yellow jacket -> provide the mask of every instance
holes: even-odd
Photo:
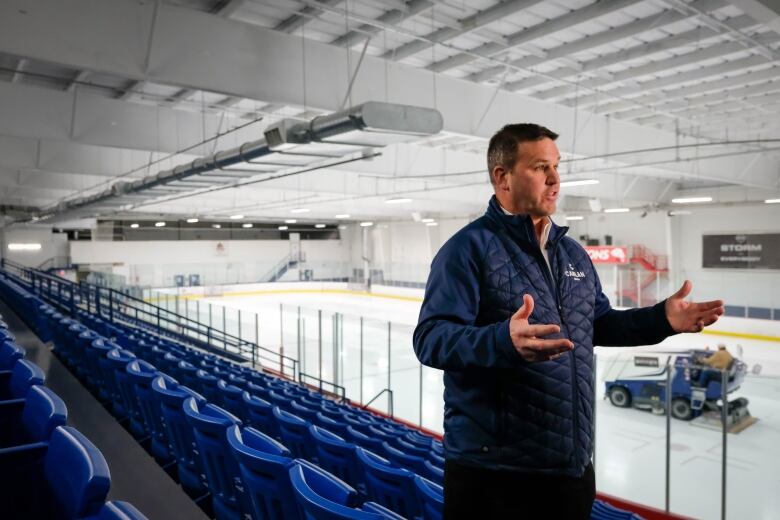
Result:
[[[707,358],[703,359],[702,363],[708,366],[719,370],[723,370],[727,369],[733,360],[733,357],[727,350],[723,349],[717,351]]]

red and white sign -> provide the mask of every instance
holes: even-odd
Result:
[[[619,264],[628,263],[627,248],[616,246],[584,246],[591,259],[594,263],[602,263]]]

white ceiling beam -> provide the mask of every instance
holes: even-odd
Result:
[[[780,4],[774,0],[730,0],[732,4],[739,8],[743,12],[752,17],[757,21],[765,25],[775,32],[780,34]]]
[[[610,28],[600,33],[586,36],[579,40],[550,49],[544,52],[542,56],[528,56],[510,61],[510,65],[520,68],[528,68],[557,59],[568,58],[575,54],[627,38],[636,37],[647,31],[658,29],[670,24],[676,23],[692,17],[672,10],[667,10],[660,13],[619,26]],[[469,81],[483,82],[503,73],[505,67],[493,66],[468,76]],[[698,0],[694,2],[710,12],[729,4],[724,0]]]
[[[703,108],[702,107],[676,112],[682,118],[700,120],[711,116],[728,112],[736,112],[737,115],[745,110],[745,108],[749,108],[765,114],[769,111],[769,106],[780,102],[780,94],[764,95],[751,99],[749,104],[743,106],[745,100],[737,99],[732,99],[726,100],[722,103],[714,104],[709,105]],[[631,119],[640,124],[654,124],[658,121],[651,118],[666,116],[644,116]],[[628,119],[622,115],[621,118]]]
[[[427,0],[412,0],[405,3],[405,9],[394,9],[386,12],[376,19],[381,24],[393,24],[398,25],[411,18],[426,12],[434,5],[434,2]],[[338,37],[331,42],[332,45],[343,47],[352,47],[363,42],[368,38],[374,36],[382,31],[381,26],[366,24],[362,24],[360,27]]]
[[[597,113],[608,113],[612,114],[639,106],[649,106],[656,105],[662,102],[710,92],[719,92],[723,90],[752,83],[757,83],[777,79],[778,75],[777,67],[772,68],[746,74],[742,74],[721,79],[665,91],[661,94],[651,93],[624,101],[607,102],[592,109]]]
[[[71,92],[75,89],[78,84],[84,82],[91,72],[86,70],[82,70],[77,72],[70,81],[68,85],[64,89],[65,92]]]
[[[505,2],[501,2],[490,7],[458,21],[460,28],[442,27],[424,36],[424,39],[416,39],[404,44],[397,48],[389,50],[383,55],[384,58],[399,61],[432,47],[434,42],[445,42],[469,33],[514,13],[529,8],[542,0],[512,0]],[[501,49],[503,45],[492,43]]]
[[[598,18],[640,2],[644,0],[611,0],[609,1],[597,2],[515,33],[506,37],[506,45],[489,42],[472,49],[467,53],[461,53],[432,64],[428,68],[437,72],[441,72],[470,63],[478,58],[473,54],[490,57],[502,52],[550,35],[557,32]]]
[[[20,81],[23,75],[24,69],[28,65],[29,61],[23,58],[17,59],[17,61],[12,74],[10,81],[12,83],[16,83]]]
[[[710,46],[665,59],[660,59],[644,65],[630,68],[611,74],[609,78],[601,77],[583,80],[579,88],[590,88],[595,89],[609,85],[671,70],[676,68],[688,66],[703,61],[721,58],[737,53],[745,51],[745,47],[739,43],[729,42]],[[757,38],[769,44],[777,43],[780,39],[780,35],[771,33]],[[536,94],[541,99],[550,99],[560,96],[553,90]],[[578,104],[583,103],[581,98]]]
[[[694,46],[707,43],[708,40],[722,39],[725,35],[707,27],[699,27],[694,29],[672,36],[640,44],[631,48],[595,58],[581,63],[581,69],[567,68],[561,68],[548,74],[562,81],[581,74],[595,73],[607,67],[640,58],[651,56],[656,53],[677,49],[681,47]],[[738,16],[723,22],[732,29],[743,31],[756,26],[756,22],[748,16]],[[529,88],[537,88],[551,81],[544,78],[532,78],[525,81],[511,84],[512,90],[521,90]],[[576,89],[575,85],[569,84],[548,89],[549,97],[557,98],[574,93]]]
[[[287,33],[292,33],[304,26],[307,23],[323,14],[326,11],[310,5],[307,5],[302,8],[300,12],[292,15],[282,21],[274,27],[275,30]],[[320,0],[320,3],[326,6],[331,6],[336,5],[343,0]]]
[[[247,2],[247,0],[222,0],[216,7],[212,12],[217,15],[226,18],[230,18],[233,14],[244,6]]]
[[[751,98],[765,95],[780,90],[780,81],[770,81],[752,85],[703,95],[682,100],[678,99],[663,100],[654,107],[674,114],[702,106],[717,104],[721,102],[742,100],[753,101]],[[634,119],[655,114],[652,109],[644,108],[638,108],[622,111],[616,111],[611,114],[624,119]]]
[[[613,95],[630,98],[638,94],[655,91],[682,84],[730,74],[769,63],[764,56],[750,56],[700,68],[666,76],[656,79],[610,89],[608,92]],[[604,102],[604,95],[594,94],[589,94],[572,100],[567,100],[563,103],[570,105],[575,105],[582,108]],[[750,82],[750,72],[743,74],[745,84]]]

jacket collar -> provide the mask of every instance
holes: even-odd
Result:
[[[539,244],[533,224],[532,220],[528,214],[506,215],[499,204],[494,194],[490,199],[486,213],[486,217],[508,232],[511,237],[523,245],[539,248]],[[548,239],[548,245],[555,244],[566,234],[569,228],[565,226],[558,226],[550,218],[551,227]]]

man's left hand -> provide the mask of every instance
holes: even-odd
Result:
[[[666,316],[672,328],[677,332],[700,332],[706,327],[717,321],[724,312],[724,302],[720,300],[698,303],[684,301],[690,293],[692,288],[692,283],[687,279],[678,291],[667,299],[665,305]]]

